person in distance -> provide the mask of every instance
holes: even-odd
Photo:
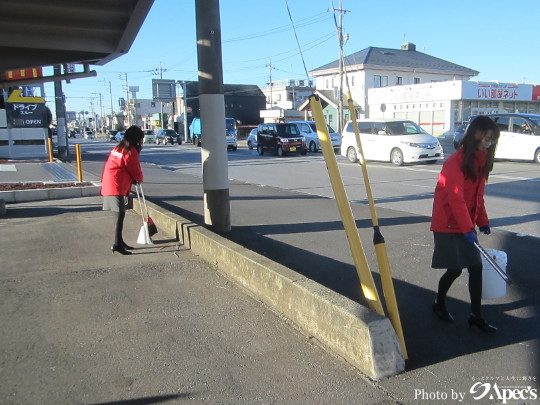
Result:
[[[117,252],[123,255],[130,255],[133,248],[125,243],[122,235],[127,201],[133,182],[143,182],[143,175],[139,159],[139,154],[141,150],[144,136],[143,132],[138,126],[132,126],[127,129],[121,142],[112,149],[106,161],[103,169],[101,194],[103,197],[103,210],[109,210],[114,212],[114,221],[115,227],[114,238],[114,242],[111,248],[113,254]]]
[[[479,116],[470,123],[458,148],[444,163],[435,189],[431,225],[434,236],[434,249],[431,268],[447,270],[439,280],[436,299],[432,304],[432,311],[443,321],[453,323],[454,319],[447,309],[445,302],[447,293],[452,284],[461,274],[463,268],[467,268],[469,273],[469,291],[471,303],[471,311],[468,321],[469,327],[474,326],[487,333],[496,333],[497,328],[487,323],[482,316],[481,309],[482,283],[482,264],[480,254],[474,245],[477,241],[476,224],[485,235],[490,234],[489,222],[484,202],[484,190],[489,174],[493,168],[495,150],[500,133],[498,126],[487,116]]]

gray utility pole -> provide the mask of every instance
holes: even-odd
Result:
[[[60,160],[69,162],[70,160],[69,155],[68,138],[65,108],[62,89],[62,82],[60,78],[54,82],[55,96],[55,103],[57,126],[58,152]],[[61,76],[61,65],[54,65],[53,70],[56,77]]]
[[[127,127],[131,126],[130,108],[129,103],[129,93],[128,76],[127,72],[125,73],[121,73],[119,76],[120,79],[125,79],[126,98],[125,103],[125,112],[126,110],[125,117],[125,126],[127,130]]]
[[[339,12],[339,21],[338,25],[337,30],[339,45],[339,84],[338,93],[339,97],[338,104],[338,132],[341,134],[343,131],[343,113],[344,109],[343,104],[343,76],[344,72],[343,59],[343,43],[344,37],[342,29],[343,19],[343,14],[349,11],[342,9],[342,1],[340,0],[339,8],[338,10],[334,9],[333,12]]]
[[[187,85],[186,81],[182,81],[183,97],[183,116],[184,136],[184,141],[188,141],[189,136],[188,132],[187,117]]]
[[[201,137],[202,145],[201,154],[203,173],[204,203],[204,215],[205,225],[216,232],[228,232],[231,228],[229,186],[227,149],[225,133],[225,112],[223,82],[219,0],[196,0],[197,45],[198,57],[200,114],[202,132]]]
[[[160,116],[161,128],[165,130],[166,126],[164,122],[163,103],[160,99]],[[159,70],[160,74],[160,78],[162,81],[163,77],[163,72],[167,70],[162,68],[161,61],[159,69],[156,68],[155,70],[156,74]]]
[[[269,64],[268,64],[265,66],[269,68],[269,77],[270,95],[270,109],[272,109],[273,105],[273,89],[272,72],[273,66],[271,60],[270,60]]]

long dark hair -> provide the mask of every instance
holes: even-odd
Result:
[[[117,150],[123,150],[127,152],[132,148],[136,149],[139,154],[142,148],[142,144],[144,137],[143,131],[137,126],[133,125],[126,130],[123,138],[120,142],[116,147]]]
[[[493,169],[494,155],[500,133],[499,128],[493,120],[486,116],[480,115],[475,118],[468,126],[463,138],[460,143],[460,147],[463,148],[464,156],[461,168],[466,178],[470,178],[476,181],[477,173],[476,173],[474,164],[476,151],[482,139],[488,131],[492,130],[493,141],[487,151],[487,158],[484,170],[484,176],[487,181],[489,174]],[[476,135],[478,132],[483,136],[479,139],[477,139]]]

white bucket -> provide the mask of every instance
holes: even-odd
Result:
[[[506,283],[491,264],[482,256],[483,273],[482,284],[482,299],[494,299],[503,297],[507,294],[506,287]],[[487,248],[485,250],[489,255],[499,266],[506,274],[507,258],[506,252]]]

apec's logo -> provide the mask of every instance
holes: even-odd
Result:
[[[508,400],[535,400],[538,398],[537,389],[533,388],[530,386],[500,387],[496,383],[492,384],[488,383],[477,382],[471,386],[470,393],[475,400],[479,400],[483,398],[494,399],[502,401],[503,404],[506,404]]]

